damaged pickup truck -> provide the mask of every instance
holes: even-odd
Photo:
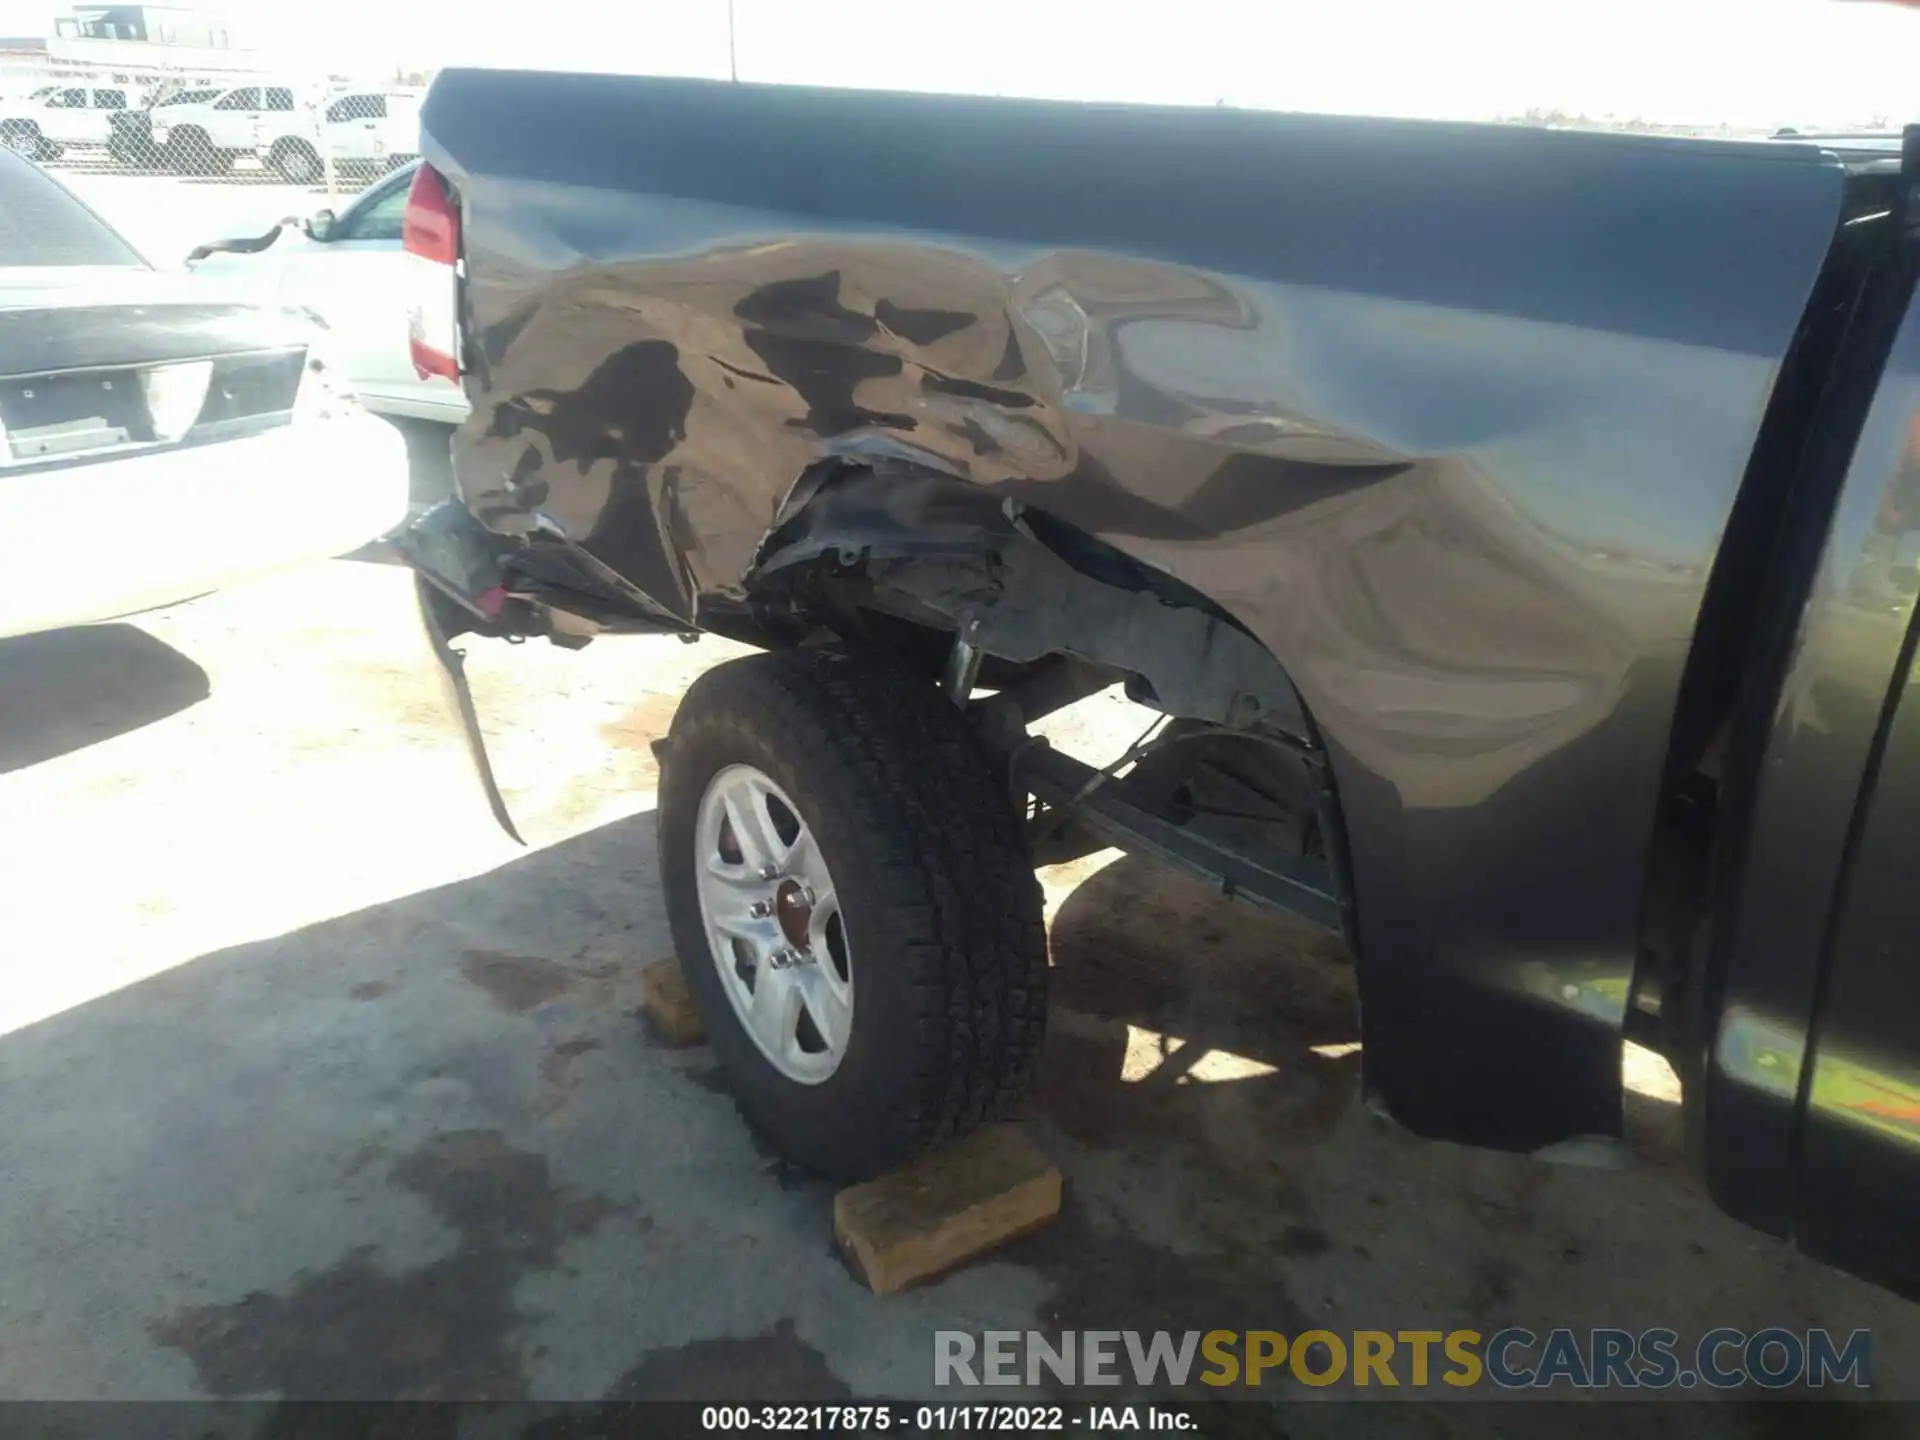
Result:
[[[610,631],[718,632],[767,651],[705,673],[661,742],[660,860],[674,937],[718,1055],[746,1115],[795,1160],[837,1177],[876,1173],[1017,1103],[1042,1040],[1048,961],[1035,863],[1106,844],[1145,852],[1346,937],[1357,969],[1367,1090],[1417,1133],[1518,1150],[1622,1129],[1622,1040],[1659,1049],[1681,1074],[1696,1160],[1725,1209],[1820,1256],[1897,1285],[1920,1285],[1920,846],[1920,694],[1912,693],[1920,475],[1920,136],[1730,143],[1357,119],[813,90],[654,79],[445,71],[429,95],[405,238],[415,266],[414,363],[464,384],[473,412],[453,441],[460,495],[405,538],[440,655],[458,632],[579,644]],[[1115,683],[1163,719],[1116,764],[1095,768],[1029,736],[1040,716]]]

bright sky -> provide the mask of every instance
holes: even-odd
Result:
[[[1770,126],[1920,120],[1920,10],[1849,0],[733,0],[740,79],[967,91],[1462,118],[1520,115],[1530,108],[1675,122]],[[725,77],[728,71],[727,0],[216,0],[236,42],[269,52],[289,66],[375,75],[400,66],[510,65]],[[0,0],[0,33],[43,33],[57,8],[41,0]]]

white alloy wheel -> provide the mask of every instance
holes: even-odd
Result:
[[[833,1076],[845,1054],[852,1027],[854,998],[848,943],[837,894],[817,841],[796,806],[766,774],[749,764],[732,764],[714,773],[702,797],[695,826],[695,881],[709,952],[722,986],[743,1027],[766,1058],[785,1078],[813,1086]]]
[[[304,143],[295,142],[282,145],[274,160],[281,174],[289,183],[305,185],[318,182],[323,176],[322,162],[316,153]]]

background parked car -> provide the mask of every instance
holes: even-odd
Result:
[[[285,126],[296,109],[295,91],[291,86],[254,84],[226,90],[209,103],[177,106],[178,113],[156,113],[152,118],[152,139],[162,150],[168,168],[182,174],[225,174],[238,155],[254,153],[268,127]]]
[[[322,180],[329,161],[337,170],[357,173],[378,172],[418,157],[420,92],[397,90],[358,90],[332,96],[319,107],[270,116],[262,126],[262,137],[255,151],[261,163],[294,184],[316,184]]]
[[[82,85],[49,87],[28,100],[0,107],[0,145],[30,158],[53,159],[72,147],[106,147],[111,139],[111,117],[139,108],[143,98],[139,89],[125,85]]]
[[[331,326],[335,353],[350,385],[367,408],[378,413],[457,424],[469,413],[465,395],[458,386],[440,376],[424,380],[414,371],[409,342],[410,264],[403,250],[403,220],[417,159],[376,183],[338,214],[323,209],[303,222],[286,222],[266,236],[214,241],[199,248],[189,260],[194,272],[245,286],[249,295],[311,310]]]
[[[280,306],[249,303],[202,278],[154,270],[123,238],[45,172],[18,156],[0,152],[0,538],[0,637],[102,620],[192,597],[262,571],[357,550],[405,517],[409,482],[405,445],[395,428],[366,414],[339,380],[314,318]]]

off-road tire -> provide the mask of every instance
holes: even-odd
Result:
[[[193,176],[221,176],[231,172],[234,157],[231,153],[214,148],[206,132],[195,125],[172,132],[165,153],[168,168],[174,173]]]
[[[305,140],[284,138],[275,142],[270,152],[270,163],[274,171],[289,184],[308,186],[320,183],[325,177],[324,163],[315,148]]]
[[[36,125],[31,122],[9,122],[0,128],[0,144],[6,149],[29,159],[42,158],[47,146]]]
[[[1031,1082],[1045,1026],[1047,955],[1041,896],[1015,810],[987,754],[955,709],[925,680],[831,652],[788,652],[730,661],[700,676],[683,697],[664,747],[657,822],[664,891],[675,946],[714,1051],[744,1117],[779,1153],[806,1169],[842,1181],[877,1175],[1016,1107]],[[784,789],[813,831],[833,878],[846,930],[854,999],[851,1035],[837,1070],[812,1086],[785,1077],[769,1063],[735,1014],[710,953],[695,877],[697,815],[709,782],[723,767],[754,765]]]

